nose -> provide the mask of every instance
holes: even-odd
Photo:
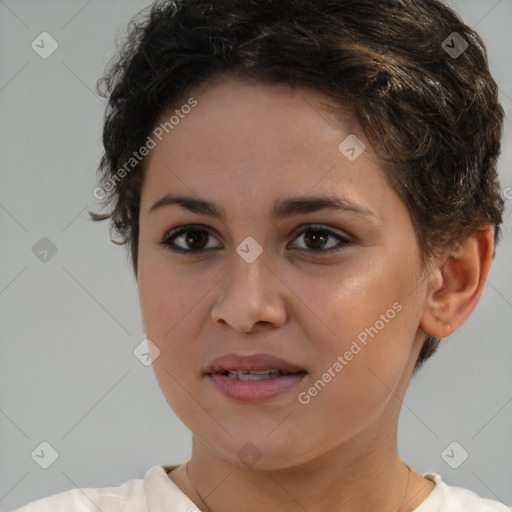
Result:
[[[240,332],[248,333],[280,327],[286,322],[286,314],[285,301],[281,290],[286,289],[274,271],[269,267],[264,251],[257,259],[250,263],[246,261],[236,253],[233,258],[233,266],[231,270],[219,285],[218,294],[211,313],[212,320],[218,324],[227,325]]]

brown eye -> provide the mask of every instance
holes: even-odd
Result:
[[[292,248],[297,248],[303,250],[309,250],[313,252],[325,253],[334,252],[342,249],[346,246],[351,244],[352,242],[344,235],[326,227],[321,225],[319,226],[309,226],[296,234],[296,239],[303,237],[304,242],[303,246],[292,245]],[[338,239],[338,243],[328,245],[330,239],[334,239]]]
[[[304,240],[307,246],[315,250],[324,248],[330,236],[331,235],[324,231],[316,230],[317,231],[309,230],[305,232]]]
[[[189,225],[178,228],[168,233],[161,242],[165,247],[173,251],[179,252],[183,254],[188,253],[198,253],[208,249],[208,242],[211,235],[210,231],[200,226]],[[218,247],[210,247],[212,248],[219,248]]]
[[[190,230],[185,233],[187,236],[183,239],[190,249],[200,250],[206,246],[206,244],[209,234],[203,230]]]

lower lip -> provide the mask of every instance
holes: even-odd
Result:
[[[212,374],[208,375],[209,379],[218,390],[226,396],[230,398],[241,402],[252,403],[264,401],[279,395],[289,390],[299,384],[307,373],[294,374],[281,376],[269,379],[246,381],[231,378],[221,374]]]

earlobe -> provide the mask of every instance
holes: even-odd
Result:
[[[438,264],[432,269],[428,279],[429,283],[423,313],[419,327],[430,336],[440,338],[446,337],[460,327],[475,308],[481,296],[487,278],[494,254],[494,229],[492,225],[487,225],[481,229],[472,233],[456,248],[445,253]]]

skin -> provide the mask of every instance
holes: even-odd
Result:
[[[315,91],[225,79],[193,91],[198,104],[149,154],[141,200],[137,275],[143,324],[147,336],[161,352],[153,363],[158,382],[170,406],[193,434],[193,448],[189,466],[191,480],[212,511],[233,510],[247,512],[278,509],[285,512],[338,510],[379,511],[414,510],[431,492],[435,484],[405,466],[396,449],[399,411],[426,333],[444,338],[461,325],[477,304],[493,255],[492,229],[488,227],[468,238],[458,249],[443,253],[427,270],[422,266],[411,219],[403,202],[386,180],[369,142],[350,121],[337,122],[327,107],[327,99]],[[309,372],[300,386],[263,403],[247,404],[224,397],[202,372],[218,356],[233,352],[248,354],[267,352],[292,362]],[[322,210],[273,220],[269,217],[274,203],[288,197],[326,194],[347,198],[371,212],[366,215],[346,210]],[[349,348],[360,332],[373,325],[397,302],[403,307],[308,404],[299,403],[298,392],[308,390]],[[181,248],[209,247],[204,253],[192,256],[175,253],[161,243],[170,229],[195,223],[212,232],[200,245],[187,245],[185,235],[173,240]],[[224,221],[171,204],[150,212],[151,206],[169,192],[210,200],[226,210]],[[325,251],[341,242],[333,235],[317,243],[295,229],[313,224],[330,228],[349,239],[338,252],[314,252],[314,248]],[[367,148],[355,161],[350,161],[337,149],[341,141],[354,132]],[[180,466],[168,475],[203,511],[206,507]],[[254,262],[248,264],[235,250],[250,235],[264,250]],[[257,448],[260,458],[252,468],[243,464],[236,454],[249,441]]]

